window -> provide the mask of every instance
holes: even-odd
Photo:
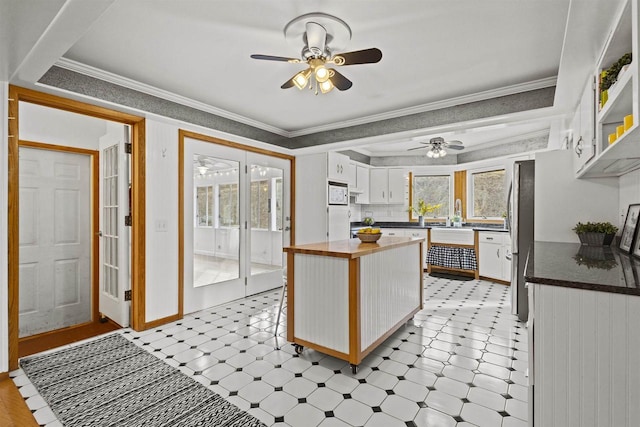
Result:
[[[471,182],[471,193],[473,201],[473,217],[492,218],[501,218],[506,212],[505,169],[494,170],[472,173]]]
[[[251,181],[251,227],[255,229],[269,229],[269,220],[270,206],[269,201],[270,197],[269,190],[269,180],[263,180],[259,181]]]
[[[450,195],[451,179],[450,175],[417,175],[413,177],[412,188],[412,203],[416,207],[421,199],[428,205],[442,205],[432,213],[427,214],[428,217],[443,217],[449,215],[450,210]],[[413,211],[410,216],[416,220],[418,215]]]
[[[275,198],[272,198],[272,201],[275,205],[275,225],[274,230],[283,230],[283,214],[282,210],[283,192],[283,183],[282,178],[274,178],[275,194]]]
[[[219,226],[224,227],[239,227],[239,218],[238,184],[233,183],[231,184],[220,184],[218,187],[219,195],[218,193],[219,201]]]
[[[196,191],[197,209],[196,213],[197,217],[196,223],[198,227],[209,227],[213,226],[214,210],[214,201],[213,186],[203,186],[201,187],[197,187]]]

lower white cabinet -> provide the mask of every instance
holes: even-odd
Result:
[[[506,233],[502,232],[479,232],[479,252],[478,256],[479,268],[479,275],[488,278],[504,281],[510,281],[511,269],[511,252],[510,254],[511,246],[510,236]]]
[[[600,427],[604,426],[627,427],[637,426],[640,419],[640,406],[637,393],[640,388],[640,371],[636,363],[640,358],[640,340],[638,332],[640,321],[640,296],[595,291],[534,283],[528,283],[529,291],[528,354],[529,362],[529,377],[520,379],[521,384],[528,380],[530,413],[529,427]],[[526,356],[524,352],[515,351],[514,358],[524,361]]]

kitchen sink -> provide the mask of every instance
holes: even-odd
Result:
[[[448,228],[445,227],[441,228],[431,228],[431,242],[434,243],[456,244],[463,245],[474,245],[475,240],[474,237],[474,229],[456,228]]]

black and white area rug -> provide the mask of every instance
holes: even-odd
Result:
[[[261,427],[265,426],[262,422],[238,408],[201,384],[137,346],[118,334],[113,334],[106,337],[50,353],[21,359],[20,364],[23,370],[64,426],[188,426]]]

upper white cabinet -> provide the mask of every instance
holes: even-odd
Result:
[[[360,204],[370,204],[370,199],[369,195],[370,193],[370,185],[369,168],[364,167],[360,166],[356,166],[356,182],[357,192],[355,196],[355,203]]]
[[[348,175],[348,180],[349,190],[352,191],[358,191],[357,174],[357,166],[354,162],[350,162],[349,164]]]
[[[583,91],[582,97],[574,116],[571,127],[573,134],[573,160],[574,170],[577,174],[584,168],[585,164],[593,158],[596,150],[595,129],[596,93],[596,83],[593,77],[587,83]]]
[[[638,112],[640,95],[640,77],[638,73],[638,23],[639,17],[638,0],[628,0],[618,15],[594,72],[596,80],[597,108],[595,119],[595,137],[596,145],[594,158],[590,161],[578,172],[578,176],[586,178],[595,177],[620,176],[640,167],[640,131],[638,126],[639,116]],[[602,77],[601,72],[608,69],[627,53],[631,53],[633,60],[624,71],[618,74],[616,83],[607,90],[606,103],[601,88]],[[618,126],[624,126],[624,121],[626,116],[631,116],[632,123],[613,143],[609,144],[609,134],[615,134]]]
[[[370,171],[370,184],[369,203],[374,204],[400,204],[404,203],[405,193],[405,173],[403,169],[391,168],[372,168]]]
[[[350,160],[348,156],[334,152],[327,152],[327,176],[329,180],[343,182],[348,183],[349,181],[350,170],[349,161]]]

